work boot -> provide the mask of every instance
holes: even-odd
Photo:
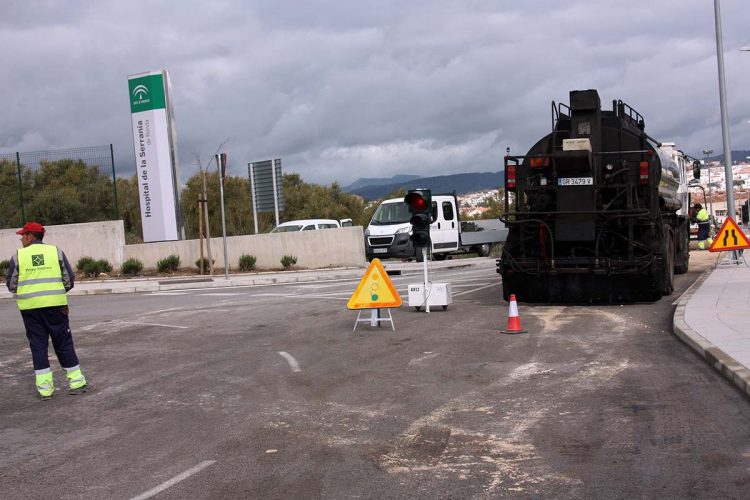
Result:
[[[74,395],[80,395],[88,392],[92,392],[94,390],[92,386],[90,384],[86,384],[82,386],[75,389],[69,389],[69,394]]]
[[[78,392],[73,392],[83,388],[87,386],[87,382],[86,379],[82,373],[78,364],[76,366],[68,368],[63,367],[66,373],[67,378],[69,383],[69,390],[70,394],[81,394],[89,391],[85,390]]]
[[[40,394],[41,401],[47,401],[52,400],[53,396],[53,394],[46,395]]]

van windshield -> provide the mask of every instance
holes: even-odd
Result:
[[[398,203],[384,203],[380,205],[373,216],[371,223],[375,225],[384,225],[405,223],[410,221],[411,217],[407,204],[403,202]]]

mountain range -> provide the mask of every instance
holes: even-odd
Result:
[[[499,188],[504,183],[503,172],[466,173],[426,177],[410,174],[403,174],[385,178],[360,178],[348,186],[342,187],[343,191],[361,196],[367,200],[373,200],[381,198],[392,192],[402,188],[406,189],[427,188],[437,193],[452,193],[461,194]],[[732,155],[733,162],[745,162],[750,156],[750,150],[733,150]],[[710,156],[708,161],[723,161],[723,153],[715,156]]]
[[[746,150],[734,150],[731,152],[732,162],[746,162],[750,155],[750,151]],[[717,161],[724,162],[724,157],[723,153],[718,155],[708,157],[709,161]],[[704,159],[703,157],[699,159]]]
[[[367,200],[373,200],[381,198],[392,192],[402,188],[407,189],[425,188],[430,189],[435,193],[453,193],[460,194],[500,188],[504,181],[502,171],[498,172],[468,173],[426,177],[405,174],[387,178],[367,179],[363,178],[359,179],[350,185],[342,188],[343,191],[358,195]],[[367,181],[377,181],[371,184]]]

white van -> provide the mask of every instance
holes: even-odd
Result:
[[[291,232],[302,231],[336,228],[342,227],[342,224],[338,220],[332,219],[307,219],[305,220],[296,220],[285,222],[279,225],[272,230],[271,233]]]

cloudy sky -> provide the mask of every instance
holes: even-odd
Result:
[[[0,86],[3,96],[0,118],[0,154],[113,143],[118,174],[134,173],[127,75],[168,68],[172,79],[180,166],[183,180],[195,171],[197,154],[205,164],[225,139],[232,175],[246,175],[248,162],[281,157],[285,172],[298,172],[306,182],[347,184],[360,177],[385,177],[401,173],[429,175],[500,170],[505,147],[520,155],[551,128],[550,101],[567,102],[570,89],[598,88],[603,104],[621,98],[645,116],[647,133],[662,141],[672,141],[689,154],[700,156],[702,148],[722,152],[714,12],[712,0],[435,0],[431,1],[385,0],[236,0],[88,1],[0,0]],[[739,49],[750,44],[750,1],[721,0],[731,149],[750,149],[750,53]]]

